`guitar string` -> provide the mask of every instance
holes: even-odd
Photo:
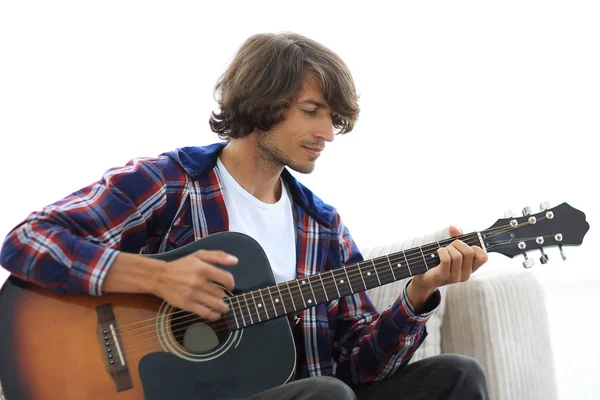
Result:
[[[153,336],[150,336],[143,339],[137,339],[137,345],[127,349],[128,350],[128,355],[136,355],[140,353],[140,351],[144,352],[144,349],[150,346],[155,347],[156,344],[160,344],[160,337],[165,337],[161,334]],[[179,341],[183,338],[187,329],[187,325],[180,329],[172,330],[172,336],[175,340]],[[524,238],[521,240],[525,241],[536,240],[535,236],[530,238]],[[212,329],[216,332],[222,332],[229,329],[225,328],[226,329]],[[141,344],[139,343],[145,341],[149,339],[154,339],[154,341]],[[548,235],[544,237],[551,237],[554,235]],[[187,316],[193,317],[194,313]],[[131,340],[129,337],[127,340]],[[492,245],[495,246],[500,246],[498,245]],[[136,335],[132,335],[135,337]]]
[[[496,233],[505,233],[501,231],[506,231],[514,228],[508,226],[504,227],[500,227],[481,232],[483,235],[489,232]],[[138,321],[125,325],[120,328],[122,331],[126,328],[146,322],[154,321],[156,318],[150,318],[150,319]],[[461,239],[467,236],[472,236],[477,233],[470,233],[472,234],[463,235],[459,237],[445,239],[440,241],[441,243],[446,241],[449,243],[456,239]],[[426,249],[428,253],[432,249],[440,248],[434,244],[423,245],[421,249]],[[410,261],[421,260],[423,256],[418,255],[408,260],[410,265]],[[172,314],[186,313],[190,311],[180,310],[182,311],[173,312]],[[287,283],[282,281],[282,283],[272,286],[273,287],[279,287]],[[406,251],[395,253],[396,254],[405,252],[414,249],[407,249]],[[351,268],[356,265],[356,264],[345,267],[347,268]],[[334,272],[343,271],[341,268],[339,270],[335,270]],[[366,260],[363,262],[367,263],[371,260]],[[477,240],[474,244],[478,244]],[[397,255],[397,257],[401,257],[401,255]],[[331,279],[331,276],[326,278]],[[132,329],[138,329],[137,327]],[[322,273],[323,275],[327,273]],[[229,298],[224,299],[228,300]]]
[[[357,277],[362,276],[362,272],[359,266],[357,269],[357,264],[347,266],[344,271],[344,269],[332,270],[334,276],[337,272],[338,276],[335,279],[342,278],[345,274],[350,280]],[[281,285],[285,285],[284,290],[288,292],[292,292],[289,297],[295,309],[296,302],[293,300],[298,300],[298,304],[301,299],[296,299],[297,295],[303,293],[299,285],[299,280],[295,280],[295,285],[293,286],[289,284],[291,282],[284,282],[278,285],[278,291],[280,293]],[[370,261],[375,262],[375,260],[379,260],[378,262],[382,262],[379,259],[386,258],[381,265],[374,267],[378,269],[383,266],[389,268],[384,268],[384,272],[388,270],[391,265],[387,261],[387,259],[398,258],[394,260],[394,264],[395,263],[401,260],[403,265],[405,261],[403,255],[398,254],[392,257],[387,256],[381,256],[376,258],[372,260],[366,260],[367,262]],[[238,300],[236,305],[241,308],[239,309],[242,314],[239,316],[245,320],[245,312],[243,309],[243,307],[249,308],[250,304],[254,305],[256,304],[249,300],[243,294],[235,296]],[[129,324],[119,328],[119,331],[123,333],[127,331],[131,331],[145,328],[147,326],[142,326],[131,329],[124,329],[131,326],[136,325],[142,322],[155,322],[157,317],[144,320]],[[423,254],[419,255],[416,255],[408,260],[409,268],[410,272],[410,261],[414,262],[416,261],[420,262],[424,261]],[[185,310],[181,310],[179,311],[173,312],[165,315],[169,315],[184,314],[181,318],[187,318],[190,312]],[[327,284],[332,283],[334,278],[331,273],[325,273],[325,279],[328,280]],[[428,254],[431,248],[436,248],[436,245],[427,245],[422,247],[423,250],[424,248]],[[479,243],[478,237],[472,237],[467,241],[474,241],[473,245]],[[497,229],[496,231],[515,229],[511,227],[507,228],[502,227]],[[458,238],[448,238],[440,242],[448,241],[452,241]],[[464,235],[459,238],[463,238],[467,236],[475,236],[475,234],[467,234],[469,235]],[[245,295],[251,294],[254,292],[246,292]],[[257,297],[263,293],[259,291]],[[355,269],[351,271],[348,271],[349,268]],[[250,310],[248,316],[253,312]],[[243,300],[238,299],[243,296]],[[312,275],[313,278],[318,275]],[[272,294],[268,291],[270,296]],[[281,296],[282,298],[288,296]],[[225,299],[229,301],[229,298]],[[170,320],[176,320],[176,318]],[[402,251],[398,253],[403,253]],[[251,308],[256,308],[255,306]],[[308,279],[309,277],[304,278]],[[378,273],[381,271],[377,271]],[[231,304],[232,306],[235,304]],[[351,289],[351,282],[350,287]],[[151,325],[154,326],[154,324]]]
[[[186,315],[171,319],[170,321],[180,320],[180,322],[170,325],[175,335],[178,331],[177,329],[173,330],[173,328],[179,328],[184,331],[188,329],[187,328],[192,322],[202,321],[210,327],[216,332],[221,332],[228,329],[226,319],[222,318],[216,321],[210,321],[204,320],[192,313],[186,312]],[[138,337],[142,335],[151,334],[145,338],[140,338],[139,341],[155,338],[155,324],[143,326],[143,328],[151,327],[151,330],[128,336]],[[380,259],[380,265],[375,264],[377,268],[388,265],[381,272],[380,276],[383,276],[384,280],[394,276],[391,271],[390,264],[386,262],[382,263]],[[290,297],[294,304],[300,303],[301,299],[299,299],[297,295],[301,292],[297,286]],[[246,315],[244,310],[244,320],[248,322],[250,314]],[[422,265],[418,272],[426,272]],[[333,282],[333,276],[329,276],[330,283]],[[268,314],[265,310],[265,314],[268,318]],[[250,306],[245,303],[246,308]],[[401,256],[397,256],[401,259],[404,260]],[[286,313],[280,316],[288,315]],[[421,263],[424,261],[420,258]],[[131,330],[124,333],[132,332]],[[354,277],[358,276],[357,273]],[[383,275],[384,272],[387,275]],[[122,329],[120,333],[123,333]],[[271,317],[270,319],[275,317]]]
[[[296,295],[300,293],[298,286],[297,280],[287,282],[283,282],[272,287],[276,287],[277,292],[280,292],[282,288],[287,293],[289,293],[288,286],[290,290],[296,294]],[[123,326],[118,329],[122,332],[129,330],[134,330],[139,329],[145,327],[136,327],[132,329],[125,329],[140,323],[153,321],[157,318],[152,318],[140,321]],[[336,272],[340,275],[345,275],[346,271],[351,274],[353,279],[360,275],[360,271],[350,271],[344,270],[340,268],[339,270],[333,270],[334,275]],[[244,294],[240,294],[235,296],[236,298],[240,298],[244,297],[243,301],[238,299],[237,303],[232,305],[242,306],[246,306],[252,303],[245,298]],[[329,273],[323,273],[325,279],[329,281],[328,283],[333,283],[334,277]],[[415,260],[423,261],[422,255],[421,255],[410,258],[409,261],[409,267],[410,265],[410,261],[417,261]],[[189,311],[182,310],[168,314],[173,315],[185,313],[189,313]],[[390,261],[393,257],[401,259],[403,265],[405,261],[401,255],[390,257]],[[357,264],[353,264],[346,267],[346,269],[356,267]],[[250,295],[254,292],[246,292],[245,295]],[[383,263],[384,266],[390,266],[386,263]],[[257,296],[259,296],[263,293],[258,292]],[[385,257],[386,256],[377,257],[377,259]],[[312,275],[313,278],[318,275]],[[230,300],[230,298],[226,298],[225,300]],[[286,297],[285,295],[280,297]]]
[[[170,328],[174,328],[183,325],[185,325],[182,330],[186,330],[188,325],[192,322],[195,322],[195,320],[190,321],[189,319],[190,317],[194,318],[195,314],[191,313],[187,313],[184,317],[180,317],[180,319],[184,318],[186,320],[178,324],[172,324]],[[220,332],[224,324],[227,331],[228,330],[227,326],[227,321],[224,321],[224,323],[219,324],[219,320],[215,321],[204,321],[216,332]],[[393,277],[393,275],[390,268],[386,268],[381,272],[389,275],[386,277],[384,277],[384,280],[390,278],[390,273]],[[267,320],[272,318],[279,317],[276,312],[276,309],[274,309],[275,317],[269,317],[269,313],[264,309],[264,313],[267,318]],[[533,240],[536,238],[526,238],[525,240]],[[375,269],[381,267],[381,265],[375,265]],[[367,289],[359,289],[360,293],[361,292]],[[172,331],[176,336],[177,330]],[[211,326],[211,324],[215,324],[215,323],[219,325],[215,326]],[[259,315],[258,309],[255,317]],[[419,271],[419,273],[427,271],[425,270]],[[297,295],[299,293],[299,289],[295,294]],[[497,247],[501,245],[491,245]],[[143,332],[141,334],[145,334],[149,332]],[[202,320],[201,318],[197,318],[197,320]],[[387,266],[387,263],[382,264]],[[139,336],[139,334],[132,336]],[[285,313],[281,316],[286,315]],[[176,319],[171,319],[172,321]],[[297,299],[299,303],[299,299]],[[386,283],[392,283],[391,282]],[[551,236],[553,235],[548,235]]]
[[[184,319],[179,323],[171,324],[171,328],[176,336],[177,333],[177,328],[181,326],[181,328],[185,331],[190,324],[196,322],[196,320],[201,321],[202,319],[198,317],[191,313],[187,313],[182,317],[176,318],[171,320],[171,322],[178,319]],[[220,328],[228,330],[227,323],[227,319],[221,319],[216,321],[205,321],[214,331],[218,332],[224,330]],[[381,272],[385,274],[384,281],[390,278],[390,273],[394,276],[393,271],[389,268],[388,264],[384,262],[383,265],[388,266],[388,268],[386,268]],[[268,311],[264,309],[264,314],[267,320],[278,317],[276,308],[272,311],[275,313],[275,317],[270,317]],[[245,326],[247,326],[245,311],[243,311],[243,305],[239,304],[241,313],[243,314],[239,316],[243,319]],[[300,287],[297,292],[290,297],[295,307],[295,300],[299,301],[297,295],[300,290]],[[257,312],[255,315],[258,319],[259,322],[262,322],[258,308],[255,307]],[[248,318],[250,316],[251,324],[253,323],[251,316],[252,311],[248,310],[249,311]],[[136,335],[139,336],[149,333],[147,332],[142,332]],[[382,265],[375,265],[375,269],[379,269]],[[364,289],[360,289],[359,291],[363,291],[368,289],[364,284]],[[418,273],[425,272],[425,270],[419,270]],[[239,328],[239,325],[236,320],[237,328]],[[395,277],[389,282],[385,283],[389,283],[395,279]],[[246,303],[246,307],[249,308],[248,304]],[[231,318],[230,317],[230,322],[233,322]],[[283,315],[288,315],[284,313]],[[190,317],[192,318],[190,321]]]

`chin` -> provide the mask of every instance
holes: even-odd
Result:
[[[300,173],[305,174],[310,174],[315,168],[315,162],[313,161],[314,162],[302,163],[297,163],[289,164],[288,166],[293,170]]]

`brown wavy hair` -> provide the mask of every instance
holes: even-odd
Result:
[[[339,56],[321,44],[298,33],[265,33],[252,36],[243,43],[227,69],[220,77],[214,89],[215,99],[219,106],[219,113],[212,112],[209,122],[212,130],[223,140],[228,140],[245,137],[254,130],[267,131],[274,125],[283,120],[285,109],[290,107],[293,96],[301,85],[307,73],[313,74],[321,84],[324,98],[327,102],[331,111],[333,127],[341,134],[349,133],[353,128],[359,114],[358,97],[352,77],[346,65]]]

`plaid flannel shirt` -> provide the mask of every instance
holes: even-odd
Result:
[[[100,180],[32,214],[8,234],[0,253],[0,264],[14,275],[59,293],[73,293],[101,295],[104,278],[119,251],[144,254],[168,251],[214,233],[228,230],[228,218],[219,177],[215,169],[216,160],[225,143],[217,143],[209,146],[184,148],[155,157],[134,159],[122,167],[108,170]],[[300,312],[300,326],[304,339],[304,362],[299,367],[299,376],[333,375],[350,384],[356,385],[384,379],[391,375],[408,362],[426,335],[425,323],[440,303],[439,290],[432,299],[430,310],[422,315],[415,315],[404,290],[391,306],[379,313],[364,292],[334,300]],[[283,176],[292,194],[297,222],[297,274],[299,278],[362,261],[361,254],[335,209],[325,204],[284,169]]]

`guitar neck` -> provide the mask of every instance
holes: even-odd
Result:
[[[439,264],[438,249],[449,244],[456,239],[460,239],[469,244],[482,245],[480,232],[473,232],[460,237],[447,239],[363,261],[354,264],[252,291],[239,294],[230,298],[230,312],[226,318],[230,329],[237,329],[286,315],[327,302],[423,273]]]

